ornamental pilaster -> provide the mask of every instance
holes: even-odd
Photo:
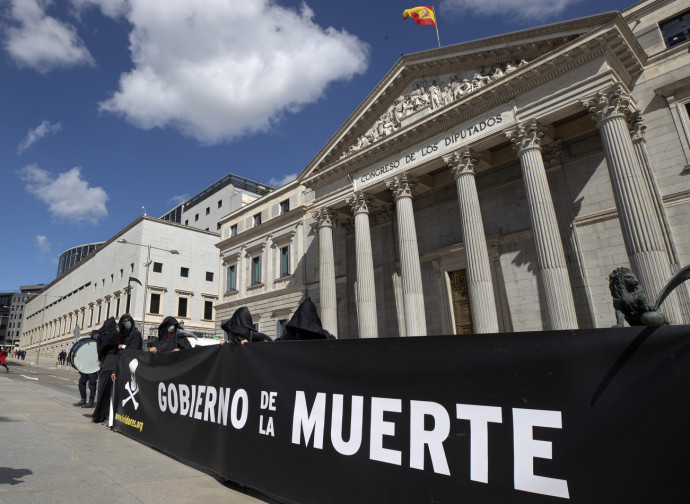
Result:
[[[393,194],[395,198],[399,247],[400,251],[403,300],[406,335],[411,336],[426,336],[426,324],[420,262],[412,198],[412,190],[416,184],[416,180],[406,174],[401,174],[387,181],[386,186]]]
[[[530,217],[540,274],[545,293],[547,309],[551,330],[573,329],[578,327],[573,298],[566,262],[555,211],[549,187],[542,155],[541,143],[544,136],[544,130],[535,118],[525,124],[520,123],[512,130],[506,133],[518,155],[522,170],[524,184],[530,212]]]
[[[464,247],[470,302],[470,307],[475,333],[493,333],[498,332],[498,322],[494,292],[486,240],[475,178],[475,165],[479,161],[473,150],[466,148],[452,153],[443,157],[444,162],[448,165],[455,178],[457,191],[460,216],[460,228]]]

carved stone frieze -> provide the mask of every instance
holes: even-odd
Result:
[[[393,133],[405,126],[408,118],[442,108],[500,79],[527,64],[524,59],[514,64],[510,63],[493,67],[485,71],[468,72],[460,75],[454,75],[448,78],[422,79],[415,82],[409,87],[407,92],[398,97],[395,101],[364,135],[360,136],[347,150],[342,153],[341,158],[363,149]]]
[[[347,199],[347,203],[352,209],[353,214],[364,213],[369,213],[369,205],[373,198],[368,194],[362,191],[358,191]]]
[[[594,119],[598,122],[617,117],[626,117],[632,112],[634,108],[630,94],[623,88],[622,84],[618,83],[608,89],[603,91],[599,91],[594,97],[588,100],[583,100],[582,103],[592,114]]]
[[[541,142],[545,134],[541,126],[535,118],[525,123],[520,123],[513,129],[506,132],[506,135],[513,145],[514,151],[515,149],[519,156],[524,150],[536,148],[541,148]]]
[[[417,180],[405,173],[404,173],[394,177],[386,182],[386,186],[393,194],[396,200],[402,197],[412,197],[412,189],[417,185]]]
[[[451,171],[456,178],[465,173],[475,173],[475,167],[479,160],[472,149],[467,148],[452,152],[450,155],[443,156],[444,163],[450,167]]]

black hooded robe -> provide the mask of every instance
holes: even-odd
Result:
[[[183,335],[178,333],[180,330],[178,321],[173,316],[166,316],[158,328],[158,340],[152,344],[152,348],[156,348],[158,352],[171,352],[177,348],[183,350],[191,349],[192,347],[187,338]],[[172,333],[167,333],[167,327],[174,324],[176,330]]]
[[[119,332],[114,317],[110,317],[98,331],[97,347],[99,360],[101,363],[101,369],[99,373],[97,391],[97,398],[94,411],[92,415],[92,421],[96,423],[102,422],[109,416],[110,410],[110,402],[113,385],[111,375],[117,371],[119,358],[119,350],[118,345],[122,343],[124,338],[122,333]]]
[[[257,342],[261,341],[268,342],[273,341],[270,337],[264,334],[254,330],[253,321],[249,309],[244,306],[237,309],[229,320],[222,324],[221,327],[228,335],[230,343],[241,343],[242,339],[252,342]]]
[[[297,340],[332,339],[337,339],[333,335],[323,328],[315,306],[309,297],[299,305],[294,315],[286,325],[285,330],[278,340],[282,341]]]

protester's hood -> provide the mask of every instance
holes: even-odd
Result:
[[[234,334],[250,341],[272,341],[270,337],[264,334],[254,330],[252,317],[248,308],[243,306],[237,309],[229,320],[222,324],[220,328],[230,335]]]
[[[309,297],[299,305],[294,315],[286,325],[284,331],[279,340],[300,340],[323,339],[335,339],[335,337],[323,328],[315,306]]]
[[[158,328],[158,337],[161,338],[166,334],[168,326],[173,325],[176,327],[176,333],[180,326],[180,323],[174,317],[170,316],[166,316],[161,323]]]
[[[114,317],[109,317],[97,331],[98,336],[97,341],[97,347],[99,360],[103,360],[106,354],[123,341],[123,333],[120,333],[118,329],[118,325]]]
[[[128,314],[123,314],[120,318],[118,323],[118,327],[120,331],[120,332],[125,333],[129,332],[124,328],[124,322],[128,319],[131,323],[131,327],[134,328],[135,326],[133,318]]]

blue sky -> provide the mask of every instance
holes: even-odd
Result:
[[[420,5],[405,1],[259,0],[0,0],[0,159],[2,170],[0,189],[4,217],[0,222],[0,291],[17,291],[20,285],[51,282],[55,277],[60,252],[77,245],[106,240],[141,214],[144,205],[149,215],[158,217],[229,172],[277,187],[299,173],[404,52],[408,54],[436,47],[436,35],[432,27],[419,27],[410,19],[402,20],[402,10]],[[579,17],[626,8],[633,2],[614,0],[440,0],[436,9],[441,45],[449,45]]]

